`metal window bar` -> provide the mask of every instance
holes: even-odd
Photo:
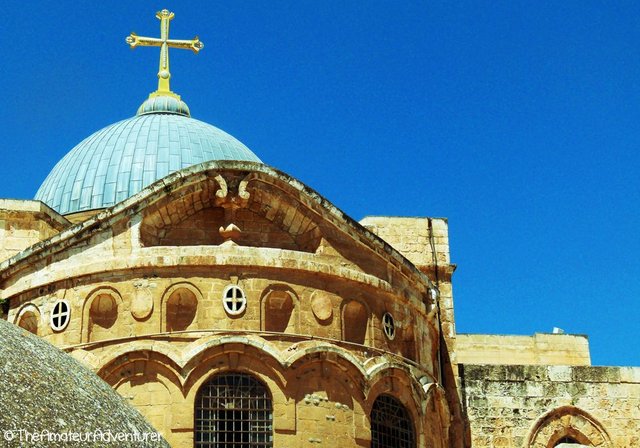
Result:
[[[269,391],[265,386],[250,375],[238,373],[228,373],[215,376],[201,388],[196,398],[194,443],[196,448],[273,448],[273,422],[272,403]]]
[[[395,398],[387,395],[380,395],[374,402],[371,413],[371,448],[415,448],[415,436],[412,421],[405,407]]]

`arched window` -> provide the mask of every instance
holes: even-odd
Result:
[[[413,423],[407,410],[397,399],[388,395],[380,395],[376,399],[373,405],[371,413],[371,448],[415,448],[415,436]]]
[[[271,448],[273,444],[273,430],[272,403],[271,396],[266,386],[250,375],[241,373],[226,373],[215,376],[202,386],[196,397],[195,410],[195,427],[194,442],[196,448]]]

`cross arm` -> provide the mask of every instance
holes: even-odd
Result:
[[[162,46],[163,40],[158,38],[154,38],[139,36],[132,32],[129,36],[126,37],[125,41],[129,44],[131,48],[135,48],[137,46],[158,46],[156,47]]]
[[[202,49],[204,48],[204,45],[199,39],[197,35],[194,39],[190,40],[166,40],[168,47],[187,49],[191,49],[194,53],[198,53]]]

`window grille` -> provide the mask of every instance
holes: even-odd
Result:
[[[273,448],[273,439],[272,402],[268,388],[250,375],[239,373],[229,373],[215,376],[201,388],[196,398],[195,411],[195,430],[194,439],[196,448]]]
[[[61,331],[65,329],[69,322],[70,318],[70,308],[68,303],[64,300],[58,300],[54,305],[50,318],[50,324],[51,328],[55,331]]]
[[[244,292],[240,287],[233,285],[228,285],[224,290],[222,299],[224,308],[228,314],[233,315],[238,315],[243,313],[246,308],[247,302]]]
[[[383,326],[383,330],[388,339],[393,340],[395,336],[395,324],[393,316],[389,313],[385,313],[383,316],[382,322]]]
[[[396,398],[386,395],[380,395],[374,403],[371,413],[371,448],[415,448],[415,438],[413,426],[410,416],[404,406]]]

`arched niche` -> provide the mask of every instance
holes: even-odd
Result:
[[[41,314],[37,306],[33,304],[28,304],[23,306],[15,320],[16,325],[36,335],[38,334],[39,325],[41,320]]]
[[[366,305],[359,301],[355,300],[350,300],[342,306],[342,326],[343,340],[363,345],[370,343],[368,339],[370,322],[370,313]]]
[[[195,325],[198,308],[198,304],[201,297],[200,291],[192,285],[188,283],[179,283],[168,288],[163,297],[163,327],[162,331],[170,332],[187,330]]]
[[[117,336],[123,336],[113,329],[119,317],[119,310],[122,309],[122,299],[118,291],[112,288],[100,288],[90,293],[85,301],[83,314],[85,326],[83,325],[84,340],[88,342],[98,341],[113,338]]]
[[[298,298],[291,288],[285,285],[272,285],[263,292],[261,309],[262,313],[262,327],[263,331],[287,333],[297,333],[298,328],[297,313]]]

